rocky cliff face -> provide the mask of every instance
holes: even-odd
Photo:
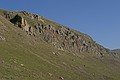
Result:
[[[103,56],[103,53],[107,53],[107,49],[106,49],[100,45],[98,44],[94,41],[93,41],[91,37],[85,34],[74,30],[64,26],[56,23],[41,16],[24,11],[20,12],[10,12],[2,10],[1,13],[3,16],[16,26],[17,26],[22,29],[28,33],[28,35],[33,36],[37,39],[42,39],[47,42],[52,44],[57,48],[61,50],[67,51],[71,52],[75,54],[80,53],[90,53],[101,54],[99,55]]]

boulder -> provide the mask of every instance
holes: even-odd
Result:
[[[1,36],[0,35],[0,40],[4,41],[5,39],[5,37]]]

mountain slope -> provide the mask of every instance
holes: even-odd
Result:
[[[119,53],[120,53],[120,49],[116,49],[112,50],[112,52]]]
[[[35,33],[31,31],[27,32],[21,25],[21,23],[18,27],[18,21],[14,21],[17,23],[11,23],[10,20],[15,18],[16,14],[11,18],[9,19],[5,17],[5,16],[1,14],[0,17],[0,79],[3,80],[119,80],[120,78],[120,71],[119,66],[120,68],[120,63],[119,59],[115,58],[112,56],[106,53],[106,49],[102,48],[98,48],[99,45],[95,45],[99,52],[99,49],[103,49],[100,51],[105,52],[103,57],[102,55],[102,58],[101,55],[94,53],[89,53],[93,51],[84,49],[81,54],[75,50],[71,51],[68,50],[70,49],[64,48],[63,50],[56,48],[56,44],[54,45],[45,38],[40,38],[46,36],[45,32],[44,31],[41,35],[37,35],[37,32]],[[28,23],[28,25],[32,25],[33,27],[34,23],[30,24],[26,16],[25,22],[23,25]],[[72,30],[74,33],[83,35],[84,34]],[[53,22],[50,21],[49,25],[53,24],[58,25]],[[87,40],[85,36],[85,40]],[[93,45],[92,43],[89,45]],[[92,41],[91,38],[90,41]],[[34,29],[35,25],[33,28]]]
[[[74,30],[64,26],[56,23],[41,16],[24,11],[18,12],[11,12],[3,10],[1,10],[1,15],[10,21],[15,25],[19,27],[25,31],[30,35],[35,37],[37,39],[42,39],[47,42],[52,44],[57,48],[61,50],[62,50],[74,53],[74,54],[78,53],[82,53],[86,52],[91,53],[103,55],[103,53],[107,53],[109,51],[103,47],[95,42],[95,41],[92,40],[92,38],[85,34]]]
[[[120,49],[113,49],[115,50],[111,50],[111,52],[114,56],[119,58],[120,56]]]

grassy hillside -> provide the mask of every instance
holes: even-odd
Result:
[[[119,80],[120,78],[120,61],[117,59],[113,57],[106,54],[104,57],[100,57],[91,53],[92,54],[86,54],[88,53],[82,54],[77,54],[69,53],[62,51],[59,50],[53,47],[52,45],[45,42],[41,40],[37,40],[34,38],[28,35],[26,35],[28,34],[17,27],[16,27],[7,20],[1,16],[0,17],[0,36],[4,39],[0,39],[0,80]]]

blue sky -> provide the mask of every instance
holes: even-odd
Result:
[[[113,49],[118,48],[120,48],[120,36],[119,38],[120,32],[120,0],[0,0],[0,8],[13,11],[20,10],[24,10],[41,15],[52,20],[57,22],[61,24],[69,27],[74,29],[85,33],[89,35],[97,42],[107,48]]]

